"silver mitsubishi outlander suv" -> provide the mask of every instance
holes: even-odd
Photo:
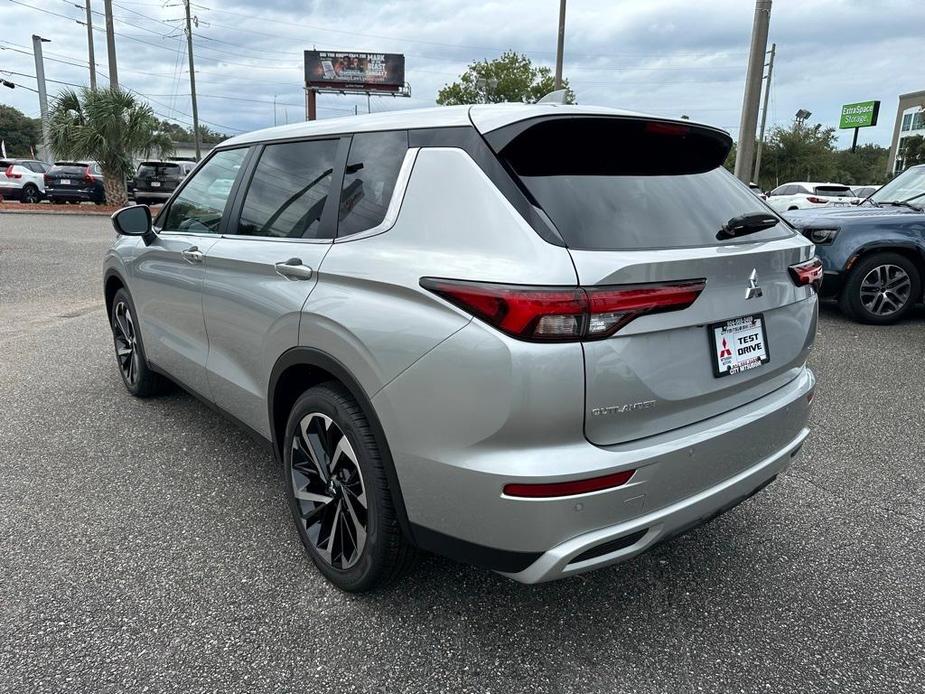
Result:
[[[806,363],[815,335],[821,266],[811,245],[722,167],[732,143],[726,132],[705,125],[585,106],[503,104],[404,111],[296,124],[238,136],[222,143],[187,177],[153,220],[147,206],[126,207],[112,216],[118,237],[104,260],[104,284],[118,367],[128,392],[146,398],[173,381],[268,440],[281,466],[288,503],[300,540],[320,572],[343,590],[365,591],[397,578],[422,548],[535,584],[624,561],[754,495],[790,464],[805,440],[815,380]]]

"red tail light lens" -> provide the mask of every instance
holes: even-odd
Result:
[[[568,496],[605,490],[625,485],[631,478],[635,471],[631,470],[594,478],[556,483],[526,484],[508,484],[504,486],[503,491],[505,495],[509,496],[529,498],[546,498]]]
[[[22,178],[22,174],[16,173],[14,171],[14,165],[9,165],[5,171],[5,176],[10,179],[18,179]]]
[[[821,261],[817,256],[810,260],[803,263],[790,266],[789,270],[793,280],[798,286],[810,285],[818,292],[823,280],[823,266]]]
[[[48,186],[52,181],[52,180],[48,173],[45,173],[43,177],[45,185]]]
[[[84,173],[84,177],[86,185],[93,185],[94,181],[89,167],[86,167]]]
[[[824,198],[815,196],[808,196],[807,199],[808,202],[816,204],[824,204],[829,202],[828,198]]]
[[[428,278],[421,278],[421,286],[506,333],[522,340],[554,342],[602,339],[610,336],[639,316],[688,308],[705,288],[705,279],[652,284],[602,287],[535,287]]]

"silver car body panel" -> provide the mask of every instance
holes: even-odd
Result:
[[[740,242],[709,247],[632,251],[575,251],[544,240],[465,149],[431,145],[407,150],[384,220],[369,230],[331,241],[162,233],[148,245],[137,239],[119,238],[103,266],[122,277],[133,297],[148,358],[169,375],[208,398],[269,439],[274,435],[269,415],[274,366],[298,345],[328,356],[349,374],[374,412],[389,448],[409,525],[476,547],[534,557],[529,564],[507,574],[525,583],[548,580],[628,558],[666,536],[739,500],[786,467],[805,436],[814,378],[805,365],[815,332],[817,305],[814,290],[794,284],[787,267],[812,257],[812,246],[798,234],[761,243]],[[590,342],[536,343],[513,339],[420,286],[423,277],[528,285],[560,286],[630,284],[705,277],[707,285],[694,304],[683,310],[638,318],[609,339]],[[312,136],[400,129],[474,127],[485,133],[539,116],[592,114],[634,116],[631,112],[587,107],[500,105],[432,109],[299,124],[235,137],[217,148]],[[756,370],[717,379],[709,369],[708,324],[751,314],[762,314],[767,322],[772,361]],[[636,470],[627,485],[598,492],[544,500],[505,496],[505,484],[562,482],[625,471]],[[644,530],[631,545],[576,563],[575,558],[598,544]],[[310,280],[293,281],[276,274],[274,264],[296,257],[313,270]],[[195,244],[204,254],[204,263],[191,266],[179,253]],[[744,299],[753,270],[763,291],[759,298]],[[630,404],[610,417],[592,417],[591,410]]]

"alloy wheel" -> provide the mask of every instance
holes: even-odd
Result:
[[[31,185],[24,188],[22,195],[22,202],[29,204],[34,204],[40,202],[39,196],[38,189]]]
[[[341,428],[328,416],[318,412],[308,413],[301,420],[292,440],[291,483],[300,521],[309,541],[323,560],[336,569],[345,570],[356,564],[362,554],[367,539],[368,512],[366,492],[361,470],[352,446]]]
[[[862,305],[872,314],[878,316],[889,316],[902,309],[909,300],[912,287],[911,279],[905,270],[897,265],[885,264],[872,268],[863,279],[860,286],[860,297]]]
[[[139,358],[137,342],[137,336],[131,312],[128,306],[123,300],[116,304],[114,311],[113,326],[116,354],[120,369],[124,378],[129,385],[135,385],[139,377]]]

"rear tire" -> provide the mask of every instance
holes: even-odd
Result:
[[[27,204],[38,204],[41,200],[41,193],[36,185],[29,183],[24,186],[21,193],[20,202]]]
[[[128,292],[124,288],[118,290],[113,298],[110,323],[113,334],[117,365],[124,384],[129,393],[138,398],[146,398],[163,392],[167,383],[165,379],[150,369],[146,359],[140,333],[137,328],[137,315]]]
[[[843,312],[858,322],[880,325],[890,324],[901,320],[922,297],[921,276],[915,264],[903,255],[887,252],[880,252],[864,257],[851,271],[839,298],[839,306]]]
[[[413,563],[415,551],[402,534],[378,444],[363,410],[344,387],[333,381],[309,389],[295,403],[288,418],[283,446],[283,475],[287,499],[303,547],[320,572],[337,587],[350,592],[363,592],[387,585],[403,575]]]

